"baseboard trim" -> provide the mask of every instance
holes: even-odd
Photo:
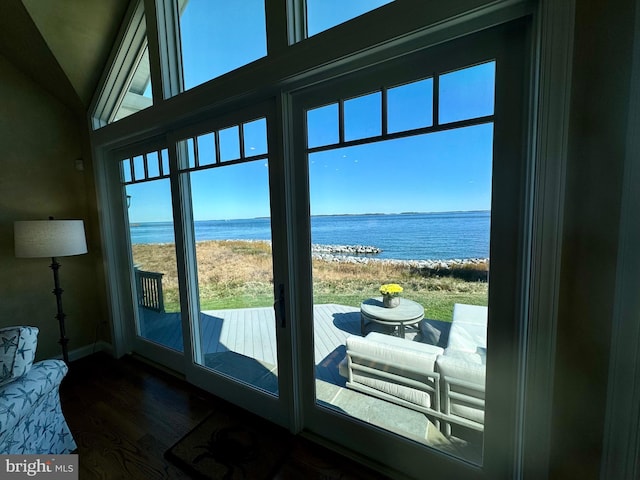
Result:
[[[91,355],[97,352],[104,352],[112,356],[113,356],[114,352],[113,346],[109,343],[101,340],[92,344],[84,346],[68,351],[69,361],[74,361]],[[53,358],[62,360],[62,355],[58,355]]]

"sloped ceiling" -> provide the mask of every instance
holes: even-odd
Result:
[[[129,0],[0,0],[0,53],[26,74],[60,100],[78,113],[85,115],[112,48],[129,2]]]

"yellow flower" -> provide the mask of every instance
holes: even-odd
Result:
[[[400,285],[396,284],[383,284],[380,288],[379,290],[382,295],[390,295],[395,296],[402,292],[404,290],[403,289]]]

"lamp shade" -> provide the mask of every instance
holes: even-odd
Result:
[[[87,248],[83,220],[39,220],[37,221],[14,221],[15,256],[26,258],[58,257],[76,255],[87,253]]]

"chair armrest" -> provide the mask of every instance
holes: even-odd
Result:
[[[484,408],[485,404],[484,396],[485,392],[485,387],[474,383],[451,377],[444,376],[445,392],[451,400],[458,400],[480,408]],[[468,393],[459,393],[463,391]]]
[[[43,360],[32,365],[31,369],[25,374],[13,381],[0,387],[0,443],[6,433],[12,431],[53,389],[58,388],[68,369],[65,363],[60,360]]]

